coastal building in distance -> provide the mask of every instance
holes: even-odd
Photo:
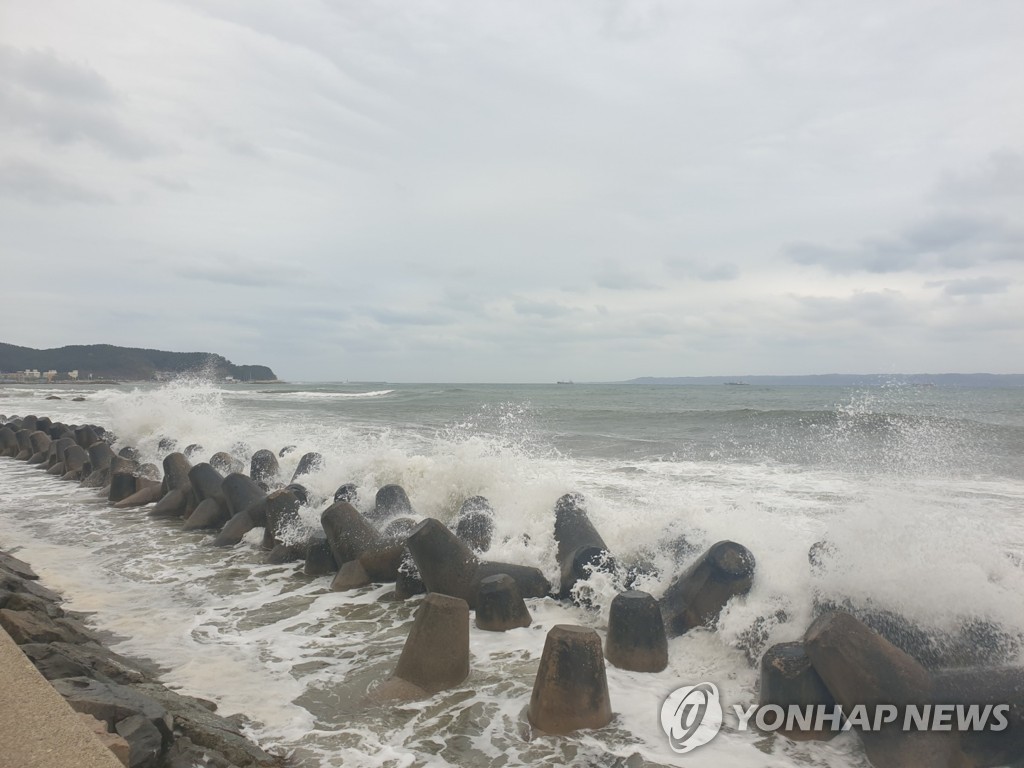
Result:
[[[75,370],[60,373],[55,369],[40,372],[38,369],[32,368],[13,372],[0,372],[0,382],[17,383],[50,383],[60,380],[70,380],[74,381],[78,379],[79,371]]]

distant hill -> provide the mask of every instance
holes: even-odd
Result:
[[[687,377],[643,377],[632,379],[627,383],[659,385],[712,385],[735,384],[769,385],[862,386],[879,386],[889,384],[902,384],[970,387],[1015,387],[1024,386],[1024,374],[992,374],[984,373],[962,374],[947,373],[943,374],[858,374],[782,375],[721,376]]]
[[[148,349],[128,348],[106,345],[80,345],[41,350],[0,343],[0,372],[9,373],[33,368],[42,372],[55,369],[63,379],[68,371],[79,370],[79,379],[153,380],[162,374],[205,373],[218,378],[230,376],[242,381],[270,381],[278,378],[269,367],[258,365],[236,365],[219,355],[202,352],[181,353]]]

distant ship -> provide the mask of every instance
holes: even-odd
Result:
[[[570,380],[566,381],[557,381],[556,383],[560,385],[569,385],[574,384],[574,382]]]
[[[726,381],[723,385],[734,386],[745,386],[749,384],[746,382],[738,381]]]

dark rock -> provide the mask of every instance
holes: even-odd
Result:
[[[185,447],[183,455],[190,460],[194,457],[201,454],[204,451],[203,446],[197,443],[193,443]]]
[[[204,768],[238,768],[222,755],[216,752],[199,747],[186,737],[179,735],[165,754],[163,764],[164,768],[196,768],[200,766]]]
[[[119,721],[115,726],[116,733],[126,740],[129,746],[129,768],[156,768],[164,745],[164,738],[159,729],[148,719],[140,714],[136,714]]]
[[[177,694],[157,684],[141,684],[132,687],[160,704],[173,718],[174,728],[194,744],[221,754],[231,763],[242,768],[253,766],[279,766],[279,761],[246,739],[234,723],[213,713],[198,699]]]
[[[52,603],[57,603],[61,602],[61,596],[57,593],[44,587],[34,580],[19,577],[11,573],[0,570],[0,590],[15,593],[27,593]]]
[[[296,450],[298,448],[294,445],[286,445],[279,450],[278,456],[283,458]]]
[[[65,618],[51,618],[45,614],[38,613],[34,611],[4,609],[0,609],[0,624],[17,644],[61,642],[80,643],[89,642],[92,638],[75,623]]]
[[[161,452],[173,452],[177,449],[178,442],[176,439],[168,437],[163,437],[159,440],[157,448]]]
[[[39,576],[34,571],[29,564],[5,552],[0,552],[0,568],[14,574],[22,579],[38,580]]]
[[[106,723],[111,731],[119,722],[139,714],[159,730],[163,744],[169,744],[173,735],[173,720],[161,703],[131,687],[118,684],[101,682],[84,677],[59,679],[52,681],[53,686],[76,711],[87,713]]]
[[[0,593],[0,608],[5,608],[12,611],[23,611],[44,614],[51,618],[60,618],[64,616],[64,610],[58,605],[25,591],[14,592],[3,589]]]
[[[95,678],[104,682],[112,682],[124,684],[142,682],[149,676],[158,675],[158,669],[125,658],[93,642],[82,644],[75,644],[63,642],[44,643],[21,645],[22,650],[48,679],[83,676]],[[76,674],[60,674],[63,668],[82,670]]]

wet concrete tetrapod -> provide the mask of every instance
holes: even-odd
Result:
[[[631,590],[618,594],[612,601],[609,614],[606,653],[607,659],[615,666],[621,669],[643,672],[659,672],[665,669],[668,663],[667,639],[659,604],[652,595],[641,591]]]
[[[698,626],[709,626],[716,621],[722,609],[732,597],[747,594],[752,586],[755,563],[753,555],[742,545],[729,541],[722,541],[715,544],[667,588],[660,601],[667,633],[671,636],[678,636]]]
[[[602,728],[612,720],[612,713],[600,638],[594,629],[569,625],[555,625],[547,635],[528,710],[528,719],[537,729],[552,734],[566,734],[576,730]]]
[[[481,630],[503,632],[511,629],[530,626],[532,618],[514,580],[508,574],[497,574],[480,580],[476,605],[475,625]]]
[[[314,452],[308,452],[302,456],[291,478],[291,482],[296,482],[301,476],[319,471],[323,466],[324,462],[323,457],[320,453]]]
[[[415,514],[406,491],[400,485],[389,484],[383,486],[377,491],[373,510],[367,514],[368,518],[377,523],[392,517],[407,516]]]
[[[262,449],[255,452],[252,457],[250,463],[250,477],[255,483],[270,486],[276,483],[279,471],[279,463],[276,455],[271,451],[266,449]]]
[[[493,534],[493,519],[494,511],[487,499],[481,496],[474,496],[466,500],[460,507],[455,527],[455,534],[476,552],[485,552],[490,548]]]
[[[803,636],[806,653],[834,699],[848,713],[858,704],[866,707],[869,720],[874,722],[878,705],[893,705],[901,711],[905,706],[930,702],[933,692],[933,682],[929,673],[921,664],[850,614],[843,612],[830,612],[815,620]],[[970,765],[959,746],[959,734],[948,732],[903,732],[898,721],[875,731],[861,730],[860,735],[869,759],[876,768],[924,768]]]
[[[348,502],[336,502],[321,513],[321,523],[323,527],[335,561],[341,564],[357,559],[366,551],[380,541],[381,533]]]
[[[339,568],[326,537],[323,532],[314,532],[307,542],[305,556],[304,573],[309,576],[319,576],[337,573]]]
[[[559,498],[555,506],[554,536],[558,544],[556,556],[561,570],[559,597],[564,599],[571,597],[572,591],[577,582],[588,578],[595,567],[613,568],[609,560],[607,546],[589,519],[581,495],[576,493],[568,493]]]
[[[986,706],[1010,705],[1006,717],[1008,724],[1003,730],[971,730],[961,733],[961,748],[977,768],[987,768],[1015,764],[1024,754],[1024,667],[994,667],[990,668],[967,668],[946,670],[933,673],[933,699],[934,704],[977,706],[983,711]]]
[[[406,543],[428,591],[460,597],[475,608],[480,580],[488,576],[505,573],[514,579],[523,597],[541,597],[549,593],[550,585],[539,570],[533,567],[504,563],[482,562],[446,527],[436,519],[428,518],[419,523],[410,533]]]
[[[285,488],[272,492],[267,496],[265,508],[266,520],[262,545],[264,549],[273,550],[275,546],[281,543],[280,537],[283,530],[292,525],[298,520],[298,512],[300,505],[300,500],[291,489]]]
[[[790,706],[806,707],[825,706],[830,713],[836,704],[835,700],[822,679],[814,668],[802,642],[788,642],[771,646],[764,654],[760,663],[759,706],[778,705],[786,712]],[[789,730],[782,728],[775,731],[793,740],[831,740],[839,730],[824,727],[818,730],[812,728]]]
[[[413,624],[392,678],[374,689],[373,695],[377,700],[419,698],[459,685],[469,676],[469,608],[465,600],[451,596],[434,593],[426,596],[417,609]]]

